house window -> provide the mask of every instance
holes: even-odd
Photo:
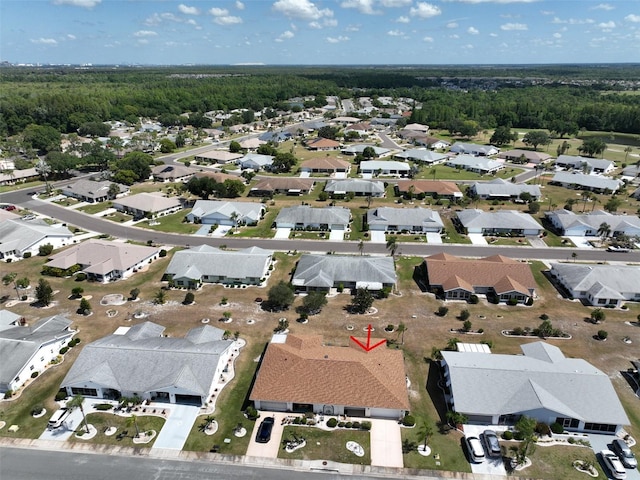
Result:
[[[598,299],[598,304],[604,304],[606,303],[606,299]]]
[[[614,432],[616,431],[616,426],[614,425],[607,424],[591,423],[585,423],[585,425],[584,430],[615,433]]]
[[[572,429],[578,428],[579,424],[579,420],[571,418],[560,417],[556,417],[556,422],[560,424],[565,428],[574,428]]]
[[[97,391],[96,389],[86,388],[72,387],[71,391],[73,395],[80,395],[90,397],[97,397]]]

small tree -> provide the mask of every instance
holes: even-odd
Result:
[[[442,317],[446,316],[449,310],[450,309],[446,306],[440,306],[437,311],[437,315]]]
[[[459,318],[461,319],[459,320],[465,321],[469,319],[470,318],[470,314],[469,310],[465,309],[463,309],[460,313]]]
[[[374,300],[373,296],[369,290],[365,288],[358,288],[355,294],[352,299],[350,309],[352,313],[360,314],[364,314],[370,309],[372,305]]]
[[[91,311],[91,307],[89,302],[86,298],[82,298],[79,306],[78,313],[85,315],[89,314]]]
[[[48,281],[41,278],[38,283],[35,290],[35,295],[38,302],[44,306],[48,306],[51,303],[53,295],[53,290]]]
[[[154,303],[158,305],[163,305],[166,301],[166,295],[165,291],[161,288],[160,288],[154,297]]]
[[[295,298],[293,287],[287,282],[281,281],[270,288],[268,294],[267,306],[271,309],[276,310],[283,310],[288,308],[293,302]]]
[[[313,315],[318,314],[327,303],[326,295],[322,292],[313,291],[308,294],[303,300],[303,304],[299,308],[299,313],[304,313],[308,315]]]
[[[392,257],[394,257],[398,247],[397,238],[396,236],[389,236],[386,243],[386,247]]]
[[[418,433],[419,437],[423,439],[423,451],[426,450],[429,440],[434,432],[433,428],[430,424],[423,420],[421,423],[417,433]]]
[[[2,279],[3,285],[7,286],[13,282],[14,286],[17,296],[18,301],[20,298],[20,294],[18,289],[18,285],[16,281],[17,275],[18,274],[14,272],[10,272],[12,273],[5,274]]]
[[[44,244],[39,247],[39,256],[47,256],[51,254],[53,250],[53,245],[49,244]]]
[[[132,414],[125,422],[126,427],[132,426],[134,427],[136,431],[136,436],[134,437],[139,438],[140,434],[139,428],[137,422],[137,416]]]
[[[606,339],[608,336],[608,332],[604,330],[600,330],[597,332],[597,336],[599,340],[606,340]]]
[[[74,287],[71,292],[73,298],[80,298],[82,295],[84,291],[85,290],[81,287]]]
[[[73,410],[77,408],[80,409],[82,416],[85,429],[87,434],[89,434],[89,428],[86,419],[85,413],[83,408],[83,404],[84,398],[82,395],[76,395],[70,399],[66,404],[67,408]]]
[[[591,322],[595,324],[598,324],[606,320],[606,315],[604,311],[600,308],[596,308],[598,309],[593,310],[590,315]]]
[[[185,305],[189,305],[195,302],[195,295],[191,292],[187,292],[183,301],[184,306]]]
[[[471,331],[472,326],[472,322],[469,320],[465,320],[467,321],[464,321],[462,330],[465,332],[467,332]]]
[[[140,290],[137,288],[133,288],[130,292],[130,300],[136,300],[138,297],[140,293]]]
[[[450,425],[455,428],[459,425],[463,425],[468,421],[468,417],[461,413],[457,412],[453,410],[447,411],[446,417],[449,424]]]
[[[30,280],[26,277],[25,277],[18,279],[16,282],[17,286],[21,289],[25,289],[29,287],[30,283]]]

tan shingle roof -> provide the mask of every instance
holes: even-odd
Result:
[[[305,161],[301,165],[302,168],[320,169],[349,169],[350,165],[348,161],[332,158],[316,158]]]
[[[397,186],[400,193],[408,192],[410,187],[413,186],[415,194],[430,193],[436,193],[439,195],[446,195],[461,194],[461,192],[457,185],[453,182],[441,181],[419,180],[413,180],[409,181],[398,181]]]
[[[285,343],[270,343],[266,352],[250,397],[251,400],[282,402],[309,403],[409,410],[409,405],[402,352],[381,346],[368,352],[351,342],[350,347],[329,346],[323,345],[321,336],[306,336],[289,334]],[[371,339],[373,344],[381,339]],[[365,345],[367,339],[360,339]]]
[[[529,265],[501,255],[496,255],[476,260],[463,259],[445,253],[441,253],[424,258],[427,268],[428,281],[431,286],[441,286],[445,291],[461,287],[471,291],[472,287],[493,287],[497,294],[515,291],[528,295],[537,287]]]

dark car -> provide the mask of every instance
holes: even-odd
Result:
[[[612,449],[617,455],[625,467],[634,469],[637,468],[637,461],[633,453],[625,441],[618,438],[612,441]]]
[[[271,437],[271,433],[273,428],[274,422],[274,417],[266,417],[261,423],[258,429],[256,436],[256,442],[261,443],[268,443]]]
[[[484,441],[488,454],[493,457],[501,457],[501,450],[498,437],[494,431],[490,430],[484,430],[482,437]]]

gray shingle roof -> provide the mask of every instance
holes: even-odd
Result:
[[[392,225],[403,226],[407,225],[414,226],[422,226],[425,228],[432,228],[435,226],[443,227],[443,223],[438,212],[424,208],[401,208],[379,207],[379,208],[367,210],[367,223],[370,225]]]
[[[570,185],[575,184],[584,187],[600,189],[604,190],[607,189],[614,192],[620,187],[622,181],[601,176],[593,175],[587,175],[579,173],[565,172],[557,172],[554,176],[551,181]]]
[[[110,181],[94,181],[85,179],[81,179],[62,189],[63,194],[67,195],[72,194],[78,196],[95,199],[107,196],[110,185],[114,183]],[[115,183],[118,187],[121,194],[129,190],[127,186]]]
[[[299,286],[328,288],[337,283],[347,283],[396,284],[396,276],[393,258],[387,257],[352,256],[332,255],[320,255],[306,254],[301,256],[296,268],[292,281],[292,285]]]
[[[61,224],[50,225],[41,220],[35,220],[27,221],[10,219],[0,223],[0,251],[5,252],[16,250],[22,253],[30,248],[35,244],[50,237],[56,237],[71,238],[74,234]]]
[[[349,192],[371,194],[382,194],[385,190],[383,182],[377,181],[372,181],[356,179],[345,179],[343,180],[329,180],[326,185],[324,190],[328,192]]]
[[[348,225],[351,217],[351,213],[349,209],[342,207],[335,207],[313,208],[307,205],[298,205],[300,206],[285,207],[281,209],[275,220],[276,224],[292,224],[301,223],[306,225],[321,224],[333,225],[332,224]]]
[[[575,292],[580,291],[588,291],[597,283],[608,288],[614,292],[635,292],[640,293],[640,267],[636,266],[618,265],[594,265],[559,263],[554,263],[552,266],[552,271],[563,279],[564,283]]]
[[[629,215],[616,215],[603,211],[596,211],[583,214],[578,214],[562,209],[546,213],[547,216],[554,219],[564,230],[569,229],[575,226],[582,226],[589,227],[597,231],[604,222],[611,227],[611,232],[636,230],[640,229],[640,217]]]
[[[458,167],[468,169],[475,169],[483,171],[491,171],[503,167],[503,162],[492,160],[486,157],[479,157],[463,154],[452,158],[447,161],[446,165],[454,167]]]
[[[452,392],[456,411],[467,414],[488,415],[499,415],[523,413],[543,409],[554,411],[559,415],[579,419],[584,421],[617,425],[629,425],[629,420],[607,375],[582,359],[566,358],[558,348],[542,341],[521,346],[524,355],[486,354],[442,351],[444,360],[449,367]]]
[[[223,201],[197,200],[190,214],[194,217],[201,218],[215,214],[219,214],[224,217],[230,218],[234,212],[239,215],[238,222],[254,223],[258,222],[261,218],[264,207],[261,203],[251,202],[233,202]]]
[[[114,206],[120,205],[129,208],[152,213],[158,212],[181,206],[180,200],[176,197],[166,197],[160,192],[145,192],[118,199],[113,201]]]
[[[439,153],[426,149],[410,149],[403,152],[396,154],[394,158],[399,158],[411,160],[416,161],[421,161],[430,163],[437,162],[441,161],[447,158],[447,155]]]
[[[18,326],[0,331],[0,372],[0,384],[6,385],[13,381],[17,374],[38,351],[42,345],[55,339],[72,336],[75,332],[68,329],[73,322],[60,314],[42,319],[30,326]]]
[[[253,247],[237,251],[229,250],[223,250],[210,246],[202,245],[188,249],[176,252],[173,257],[165,273],[176,278],[185,278],[199,280],[205,275],[214,276],[220,276],[237,279],[250,278],[261,278],[267,269],[274,251]]]
[[[599,159],[587,157],[577,156],[563,155],[559,155],[555,163],[558,165],[567,165],[577,169],[581,169],[583,165],[587,165],[590,169],[599,169],[606,170],[614,166],[614,162],[604,159]]]
[[[510,229],[535,229],[542,230],[541,225],[536,222],[531,215],[514,210],[503,210],[492,212],[487,212],[477,209],[466,209],[457,213],[458,218],[465,228],[487,228]]]
[[[164,327],[146,321],[138,328],[133,327],[124,335],[113,334],[86,345],[62,382],[63,387],[88,382],[94,382],[106,388],[113,388],[121,391],[146,392],[177,386],[201,396],[206,396],[213,382],[216,369],[221,355],[232,345],[233,341],[221,340],[222,334],[208,330],[219,330],[207,325],[191,330],[185,338],[160,337]]]
[[[540,187],[537,185],[517,184],[506,181],[500,178],[497,178],[489,182],[476,182],[471,185],[471,189],[475,191],[480,196],[503,196],[507,197],[518,196],[522,193],[525,192],[529,193],[532,197],[539,198],[541,195]]]

